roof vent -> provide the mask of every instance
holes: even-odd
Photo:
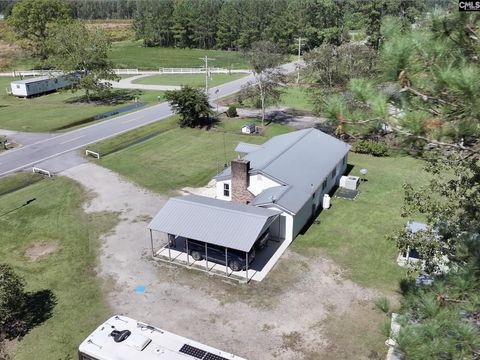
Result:
[[[131,334],[131,331],[127,330],[120,331],[118,330],[113,330],[110,334],[110,336],[112,336],[115,342],[118,343],[122,342],[128,338]]]

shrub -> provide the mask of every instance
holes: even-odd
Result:
[[[388,146],[384,143],[374,141],[370,140],[361,140],[354,143],[352,148],[354,152],[358,153],[367,154],[379,157],[385,156],[389,156],[389,150]]]
[[[382,312],[383,312],[386,314],[388,314],[390,310],[390,301],[385,297],[380,297],[375,303],[375,307]]]
[[[232,118],[232,117],[236,117],[238,116],[237,109],[234,105],[230,105],[227,111],[226,112],[227,117]]]

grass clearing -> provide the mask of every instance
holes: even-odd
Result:
[[[0,250],[0,256],[3,262],[12,266],[16,272],[26,280],[27,291],[39,291],[47,289],[53,292],[57,301],[51,318],[31,330],[21,341],[17,342],[11,347],[12,357],[18,360],[31,359],[45,360],[56,359],[75,359],[79,343],[97,326],[99,320],[108,316],[109,311],[103,300],[102,286],[95,273],[96,260],[99,246],[98,239],[101,234],[111,230],[117,221],[117,215],[113,213],[86,214],[81,206],[88,196],[78,184],[66,178],[59,177],[46,180],[0,197],[0,214],[4,214],[21,205],[28,199],[37,198],[32,203],[0,217],[0,227],[2,231],[2,246]],[[26,257],[26,251],[36,245],[56,243],[56,251],[35,261]]]
[[[173,67],[198,68],[204,66],[204,62],[199,58],[206,56],[216,59],[210,63],[210,66],[231,69],[248,69],[249,67],[246,61],[239,52],[233,51],[211,50],[170,48],[152,47],[144,47],[141,39],[136,41],[124,41],[113,43],[112,49],[109,53],[109,57],[113,62],[115,68],[134,68],[156,70],[162,67],[172,68]]]
[[[405,156],[378,158],[366,155],[349,153],[349,164],[355,166],[350,174],[359,176],[359,169],[364,168],[368,169],[367,181],[360,184],[358,198],[353,201],[342,199],[332,198],[332,208],[321,213],[318,218],[320,224],[311,226],[304,235],[300,235],[292,244],[292,249],[304,253],[309,253],[313,247],[322,249],[338,263],[347,270],[347,276],[359,284],[391,293],[398,289],[398,282],[405,274],[405,270],[399,267],[395,261],[398,254],[394,244],[385,237],[403,226],[407,220],[400,216],[404,193],[402,187],[405,182],[420,184],[424,182],[427,175],[422,170],[422,165],[421,161]]]
[[[4,129],[17,131],[38,132],[44,132],[69,129],[79,125],[89,125],[99,120],[88,120],[94,117],[120,108],[129,105],[128,101],[123,102],[115,105],[101,105],[81,103],[68,103],[85,94],[82,90],[74,93],[68,90],[64,91],[56,92],[41,96],[27,99],[18,98],[14,96],[8,95],[4,91],[0,97],[0,129]],[[163,97],[163,92],[159,91],[133,91],[128,93],[129,97],[137,97],[139,101],[148,104],[158,103],[157,95]],[[0,77],[0,89],[9,88],[11,82],[14,78]],[[126,94],[125,91],[118,90],[114,90],[114,94]]]
[[[19,172],[5,177],[0,178],[0,196],[13,192],[26,187],[40,181],[40,180],[45,179],[43,175],[23,172]]]
[[[235,128],[238,132],[231,132],[221,129],[208,131],[200,129],[181,128],[177,127],[162,133],[146,141],[139,143],[100,159],[100,164],[115,171],[132,180],[142,186],[157,192],[168,194],[179,188],[187,186],[201,186],[207,183],[215,174],[221,170],[226,163],[236,156],[234,149],[238,142],[264,143],[269,137],[262,135],[241,135],[240,128],[244,120],[225,121],[227,128]]]
[[[305,88],[297,86],[289,86],[284,88],[284,92],[281,96],[278,106],[284,107],[295,110],[307,111],[308,112],[313,112],[314,108],[310,96]]]
[[[175,116],[170,117],[170,118],[158,121],[148,125],[137,128],[114,137],[109,138],[88,146],[87,149],[92,150],[103,156],[107,155],[141,141],[173,128],[177,127],[177,117]]]
[[[160,75],[155,75],[134,80],[132,83],[138,84],[155,85],[167,85],[176,86],[187,85],[195,87],[205,87],[205,74],[162,74]],[[214,73],[209,78],[209,87],[213,87],[242,78],[249,74],[230,74]]]

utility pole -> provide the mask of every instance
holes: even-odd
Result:
[[[205,91],[208,96],[208,71],[209,73],[208,62],[210,60],[216,60],[212,58],[208,58],[207,54],[205,57],[199,58],[201,60],[205,62]]]
[[[298,61],[302,60],[301,59],[301,49],[302,45],[304,45],[302,41],[306,40],[306,39],[299,36],[298,39]],[[297,64],[297,78],[296,83],[298,84],[299,82],[300,72],[300,68]]]

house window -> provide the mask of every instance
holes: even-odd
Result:
[[[228,183],[224,183],[223,186],[223,193],[225,197],[229,197],[230,195],[230,185]]]
[[[17,88],[19,89],[20,87],[21,86],[17,84],[16,87]]]

